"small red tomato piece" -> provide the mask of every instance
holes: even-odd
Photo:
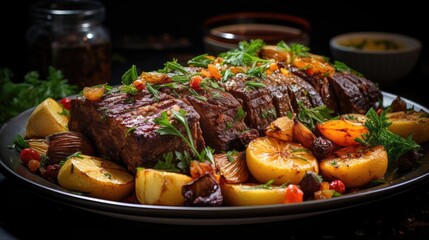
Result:
[[[23,163],[27,165],[28,164],[30,160],[35,160],[40,161],[41,157],[39,153],[36,151],[30,148],[24,148],[20,153],[20,158]]]
[[[202,90],[201,85],[201,84],[203,80],[204,79],[200,76],[198,75],[191,77],[190,83],[189,83],[191,88],[195,90]]]
[[[303,192],[297,185],[291,184],[286,188],[285,201],[285,203],[292,203],[303,202],[303,197],[304,193]]]
[[[140,79],[138,79],[134,81],[133,84],[136,88],[138,91],[143,91],[141,90],[145,89],[145,82],[144,82]]]
[[[40,161],[36,160],[32,159],[34,160],[30,160],[27,165],[31,173],[32,171],[33,173],[37,171],[40,165]]]
[[[60,104],[63,105],[64,108],[68,110],[70,110],[71,106],[71,99],[66,97],[60,100]]]
[[[329,185],[329,189],[330,189],[342,194],[343,193],[344,193],[346,188],[344,183],[340,180],[333,180]]]

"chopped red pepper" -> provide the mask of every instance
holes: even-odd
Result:
[[[329,185],[329,189],[334,190],[339,193],[344,193],[346,188],[344,183],[340,180],[333,180]]]
[[[192,77],[189,83],[191,88],[195,90],[202,90],[201,84],[203,80],[203,78],[201,76],[197,75]]]
[[[285,203],[294,203],[303,202],[303,197],[304,193],[303,192],[297,185],[291,184],[286,188],[285,201]]]

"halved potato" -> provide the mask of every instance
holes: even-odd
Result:
[[[337,179],[342,181],[347,188],[360,187],[367,185],[373,180],[380,179],[385,175],[388,165],[388,157],[385,148],[381,145],[369,148],[359,145],[355,145],[347,147],[341,148],[325,159],[319,162],[320,172],[323,177],[323,179],[331,181]]]
[[[397,112],[387,113],[386,116],[391,124],[388,129],[392,132],[406,138],[411,135],[415,142],[420,144],[429,141],[429,117],[428,113],[412,111],[401,111]]]
[[[54,133],[66,131],[68,130],[68,124],[69,118],[64,114],[63,107],[57,102],[51,98],[47,98],[34,109],[28,120],[26,127],[26,131],[25,138],[43,138],[50,135]]]
[[[96,157],[84,155],[77,155],[69,158],[60,169],[57,177],[59,185],[64,188],[73,191],[85,193],[89,196],[94,197],[111,200],[120,200],[130,194],[134,188],[134,177],[122,167],[110,161]]]
[[[165,205],[178,206],[184,204],[184,198],[182,194],[182,186],[192,181],[192,178],[187,175],[163,171],[152,169],[148,169],[138,168],[136,176],[136,180],[135,190],[138,201],[143,204],[158,205]]]
[[[275,185],[280,185],[286,183],[298,184],[302,179],[307,171],[312,171],[318,174],[318,162],[310,150],[298,143],[282,141],[271,137],[261,137],[250,142],[246,150],[246,159],[247,165],[251,174],[258,182],[263,183],[273,180]]]
[[[237,206],[261,205],[276,204],[280,204],[285,202],[286,187],[274,186],[266,186],[259,184],[230,184],[226,183],[221,185],[222,194],[224,198],[224,202],[226,205]]]

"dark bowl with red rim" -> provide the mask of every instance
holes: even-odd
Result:
[[[288,43],[300,43],[308,46],[310,39],[311,24],[307,19],[300,17],[286,14],[262,12],[241,12],[237,13],[232,13],[214,16],[205,20],[203,24],[204,32],[204,36],[203,40],[206,51],[211,54],[217,54],[237,47],[240,41],[249,41],[253,39],[262,39],[267,44],[276,44],[281,41]]]

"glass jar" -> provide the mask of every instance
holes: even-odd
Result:
[[[75,84],[81,87],[107,83],[111,80],[111,52],[110,37],[108,31],[102,24],[105,17],[105,8],[100,2],[94,1],[72,0],[61,1],[55,0],[49,0],[36,3],[30,9],[31,16],[33,20],[33,25],[27,30],[27,40],[29,51],[30,64],[32,68],[39,71],[42,76],[46,76],[50,66],[54,67],[62,71],[65,77],[71,84]]]

